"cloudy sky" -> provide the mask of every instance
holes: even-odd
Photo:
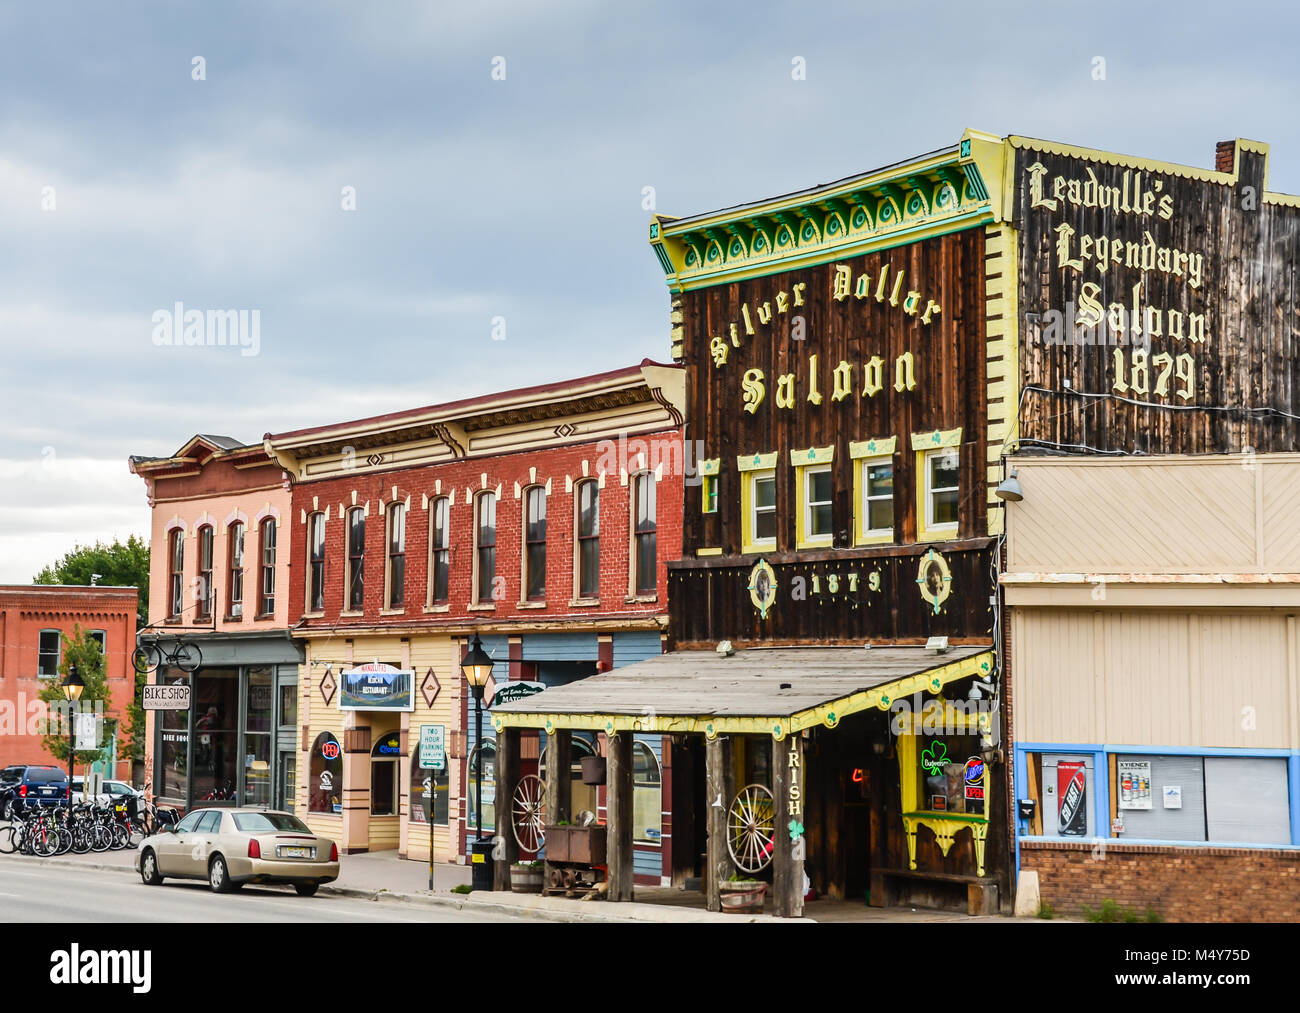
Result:
[[[668,293],[646,238],[643,188],[652,186],[657,211],[686,215],[832,180],[955,142],[964,128],[1033,135],[1209,167],[1216,141],[1240,135],[1272,143],[1272,188],[1300,192],[1300,98],[1293,46],[1300,16],[1278,4],[973,4],[781,3],[429,2],[0,3],[0,582],[24,582],[75,543],[148,531],[142,483],[127,471],[128,454],[171,454],[195,431],[253,440],[264,434],[668,357]],[[260,311],[259,351],[155,345],[154,313],[181,303],[187,308]],[[505,318],[505,341],[492,340],[492,318]],[[792,79],[794,58],[805,59],[806,80]],[[1094,80],[1094,58],[1105,59],[1105,80]]]

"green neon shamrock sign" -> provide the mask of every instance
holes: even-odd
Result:
[[[947,754],[946,743],[939,741],[923,751],[922,756],[922,765],[928,775],[937,775],[950,760]]]

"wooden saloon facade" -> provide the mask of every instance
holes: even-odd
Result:
[[[494,722],[506,757],[524,728],[543,728],[559,744],[580,728],[608,735],[609,887],[611,899],[631,899],[628,754],[635,732],[659,731],[672,743],[664,794],[673,885],[697,881],[716,910],[737,878],[767,880],[772,912],[799,915],[806,892],[883,904],[911,900],[989,911],[1010,895],[1010,831],[995,639],[996,547],[1003,511],[991,492],[1001,478],[1000,450],[1015,403],[1014,315],[1015,247],[1002,215],[1003,140],[970,131],[949,148],[814,189],[690,218],[652,217],[649,237],[671,289],[672,356],[686,367],[687,458],[682,559],[668,566],[670,654],[495,709]],[[553,789],[548,821],[567,819],[565,801]]]

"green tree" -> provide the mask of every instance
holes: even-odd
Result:
[[[77,545],[57,562],[44,568],[33,578],[33,583],[48,585],[90,585],[94,574],[101,576],[93,582],[106,586],[135,586],[138,590],[138,614],[141,625],[147,621],[148,609],[150,555],[149,545],[140,536],[132,534],[125,542],[116,539],[111,545],[99,541],[92,546]]]
[[[87,586],[93,582],[103,586],[136,587],[138,591],[137,626],[147,623],[149,586],[150,550],[144,539],[132,534],[125,542],[116,539],[112,544],[97,542],[92,546],[77,545],[57,562],[42,569],[33,580],[34,584]],[[125,757],[135,761],[143,760],[144,753],[146,718],[142,705],[142,693],[148,674],[136,670],[134,696],[125,716]],[[63,753],[65,759],[67,750],[65,742]]]
[[[72,665],[76,666],[78,674],[85,684],[77,710],[94,710],[97,702],[105,713],[110,705],[110,692],[107,679],[105,658],[97,640],[77,624],[71,637],[63,634],[62,661],[56,678],[47,680],[38,697],[48,705],[49,714],[68,714],[62,683]],[[44,749],[65,765],[69,756],[71,720],[65,723],[51,721],[43,742]],[[81,766],[103,758],[102,750],[84,751],[79,749],[75,754],[75,764]],[[107,743],[115,734],[118,721],[104,714],[101,742]]]

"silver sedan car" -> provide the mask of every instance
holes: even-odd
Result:
[[[316,894],[319,885],[337,880],[339,873],[338,851],[335,842],[316,835],[292,813],[265,810],[216,808],[191,811],[172,828],[144,839],[135,853],[134,866],[146,885],[159,885],[165,877],[206,880],[214,892],[225,893],[249,883],[293,884],[301,897]]]

